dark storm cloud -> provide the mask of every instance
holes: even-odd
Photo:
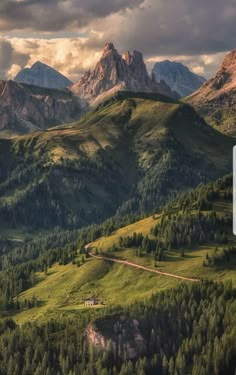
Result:
[[[117,41],[124,48],[138,48],[144,52],[147,56],[158,54],[162,55],[175,54],[189,54],[187,55],[213,53],[221,51],[226,51],[236,47],[236,0],[146,0],[143,6],[138,9],[134,10],[126,21],[121,19],[115,30],[116,24],[110,29]],[[128,33],[125,24],[128,25]]]
[[[12,47],[11,43],[3,39],[0,39],[0,71],[2,72],[8,69],[11,65],[11,63],[13,52],[14,51]]]
[[[12,64],[16,64],[20,66],[25,66],[25,65],[29,59],[29,55],[22,53],[16,51],[12,46],[11,42],[8,41],[2,38],[2,40],[0,37],[0,79],[4,79],[7,77],[7,73],[10,68],[11,68]]]
[[[58,31],[83,27],[87,25],[95,19],[105,17],[109,15],[128,8],[131,9],[140,5],[144,0],[9,0],[1,0],[0,5],[0,31],[6,31],[30,29],[36,31]]]

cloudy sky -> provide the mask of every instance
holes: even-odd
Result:
[[[101,50],[107,41],[113,41],[119,52],[136,49],[143,52],[149,71],[152,67],[154,62],[166,59],[181,61],[194,71],[209,78],[214,75],[218,65],[227,52],[236,47],[236,0],[230,0],[63,0],[0,0],[0,79],[14,77],[21,68],[31,66],[35,61],[39,60],[57,69],[74,81],[78,79],[85,70],[92,68],[101,55]]]

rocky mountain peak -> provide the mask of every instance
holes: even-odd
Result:
[[[208,122],[219,129],[229,134],[236,135],[236,49],[235,49],[228,53],[220,65],[215,77],[205,82],[203,86],[186,100],[198,110],[201,115],[204,115]]]
[[[100,98],[104,98],[104,95],[112,93],[121,90],[137,91],[152,92],[159,92],[165,95],[176,97],[171,91],[167,85],[158,84],[149,77],[143,57],[142,53],[135,50],[131,53],[130,51],[126,51],[123,57],[117,51],[113,43],[109,42],[104,47],[101,58],[96,65],[95,70],[86,72],[80,80],[71,87],[72,92],[93,104],[98,102]]]
[[[112,51],[116,51],[113,43],[111,42],[107,43],[106,43],[103,50],[103,56]]]
[[[235,49],[228,54],[227,54],[219,68],[215,77],[213,80],[212,84],[215,89],[218,90],[225,88],[228,86],[235,86],[236,88],[236,49]]]

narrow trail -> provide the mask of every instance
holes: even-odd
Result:
[[[173,274],[160,271],[156,270],[143,266],[130,262],[107,257],[99,255],[96,255],[91,252],[88,252],[91,257],[98,259],[100,259],[112,262],[117,263],[123,264],[129,266],[143,270],[154,273],[164,276],[170,277],[182,280],[194,282],[199,282],[200,280],[198,279],[181,276]],[[90,245],[91,244],[89,244],[85,246],[85,249],[88,249]]]

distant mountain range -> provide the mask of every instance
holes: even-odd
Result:
[[[155,63],[155,64],[152,70],[152,74],[154,74],[157,82],[165,81],[168,86],[174,91],[178,93],[180,97],[184,97],[189,95],[198,89],[206,80],[205,78],[198,75],[192,72],[184,65],[178,62],[166,60],[164,61]]]
[[[31,132],[37,129],[44,129],[67,122],[78,120],[86,105],[95,106],[104,101],[119,91],[146,92],[160,93],[166,96],[176,99],[194,92],[184,100],[193,105],[200,115],[204,117],[209,124],[216,126],[222,131],[234,135],[236,134],[236,49],[227,55],[214,78],[206,82],[204,78],[193,73],[186,67],[180,63],[167,61],[156,63],[149,77],[142,55],[139,51],[127,52],[122,57],[117,51],[112,43],[107,43],[103,50],[101,58],[96,65],[94,70],[86,72],[83,77],[74,84],[60,73],[40,62],[35,63],[30,69],[24,69],[16,76],[16,81],[21,81],[26,83],[19,83],[12,81],[0,81],[0,131],[20,134]],[[47,87],[68,87],[68,89],[58,90]]]
[[[72,92],[84,99],[88,101],[92,104],[96,104],[101,101],[106,97],[113,94],[118,91],[123,90],[127,90],[137,92],[157,92],[173,98],[178,98],[179,96],[169,88],[169,86],[163,81],[157,83],[154,76],[149,76],[144,62],[142,53],[135,51],[131,54],[128,50],[123,57],[119,54],[112,43],[107,43],[103,50],[101,59],[98,62],[94,70],[86,72],[82,78],[71,87]]]
[[[200,89],[187,99],[188,103],[194,106],[198,111],[211,125],[216,126],[222,131],[232,135],[236,135],[236,48],[225,57],[217,72],[216,76],[205,83]]]
[[[46,88],[59,89],[65,88],[72,85],[72,81],[71,81],[63,75],[51,67],[39,61],[38,61],[30,68],[26,68],[20,71],[15,78],[15,82],[30,84],[37,86]]]

